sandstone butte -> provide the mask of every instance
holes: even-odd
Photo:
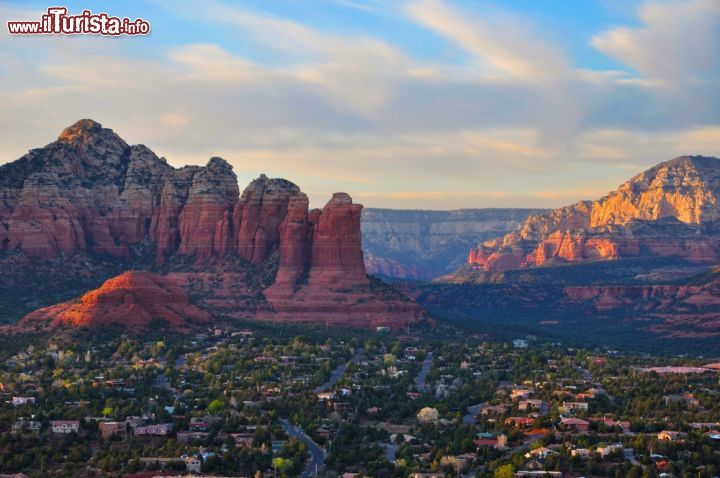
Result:
[[[336,193],[322,210],[308,208],[308,199],[293,182],[261,176],[240,192],[231,165],[215,156],[204,167],[188,166],[176,169],[143,145],[129,146],[112,131],[91,120],[81,120],[62,131],[57,141],[0,167],[0,254],[21,253],[38,261],[61,260],[82,252],[131,264],[139,253],[150,245],[155,254],[150,269],[164,272],[167,277],[132,275],[107,282],[89,296],[108,298],[110,304],[119,297],[108,292],[108,288],[122,284],[122,296],[134,301],[144,296],[131,290],[134,285],[152,282],[185,305],[185,298],[175,294],[179,286],[191,292],[206,311],[257,319],[310,321],[355,326],[385,325],[400,329],[423,318],[423,311],[416,303],[384,286],[369,281],[363,263],[360,234],[360,209],[346,193]],[[26,322],[43,316],[58,324],[101,324],[92,311],[82,314],[80,308],[93,302],[83,297],[80,301],[27,315]],[[125,311],[129,321],[158,314],[174,324],[182,314],[172,317],[140,300],[144,307],[118,307],[117,315],[107,312],[112,321]],[[247,281],[248,269],[260,274],[277,262],[277,272],[271,282],[259,285],[262,297],[257,301],[257,281]],[[239,262],[247,266],[229,272],[226,264]],[[174,263],[193,264],[180,271]]]
[[[490,271],[496,271],[554,263],[644,256],[679,257],[695,263],[712,264],[720,263],[720,158],[685,155],[660,164],[637,175],[603,198],[593,201],[584,201],[543,214],[531,215],[518,230],[498,239],[485,242],[469,252],[467,263]]]
[[[163,276],[147,272],[130,271],[122,274],[107,281],[99,288],[85,294],[78,300],[47,307],[32,312],[23,319],[23,326],[37,325],[54,327],[62,325],[79,326],[103,326],[115,324],[135,328],[147,327],[155,321],[162,321],[171,326],[183,330],[192,324],[202,324],[210,321],[210,314],[190,303],[187,293],[173,281]]]

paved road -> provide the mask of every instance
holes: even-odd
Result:
[[[163,373],[159,373],[155,378],[153,382],[153,387],[162,389],[169,390],[171,389],[170,384],[165,374]]]
[[[175,361],[175,368],[181,368],[186,364],[186,360],[185,355],[180,355]]]
[[[624,458],[628,460],[632,465],[641,466],[643,466],[641,464],[636,458],[634,454],[634,450],[631,448],[626,448],[622,451],[624,451]]]
[[[324,450],[315,442],[297,427],[293,425],[286,419],[281,419],[280,421],[285,432],[291,437],[295,437],[299,439],[308,446],[311,458],[302,474],[302,478],[312,478],[323,469],[325,457],[326,455]]]
[[[420,392],[425,392],[427,389],[425,382],[431,366],[432,362],[433,352],[428,352],[423,362],[421,370],[418,374],[415,380],[415,385],[416,389]]]
[[[386,459],[391,463],[395,463],[396,459],[396,453],[398,448],[397,444],[390,442],[392,443],[388,443],[384,444],[384,450]]]
[[[347,368],[349,363],[357,363],[361,361],[364,354],[364,348],[357,348],[353,356],[348,363],[344,363],[335,368],[331,373],[330,377],[326,383],[314,389],[315,392],[318,393],[322,392],[329,391],[342,376]]]
[[[481,407],[485,404],[482,403],[467,407],[467,414],[463,418],[463,424],[469,425],[473,424],[478,413],[481,411]]]

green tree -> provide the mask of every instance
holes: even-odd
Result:
[[[225,404],[222,400],[218,399],[214,399],[216,400],[211,401],[207,408],[208,413],[215,415],[222,413],[225,408]]]
[[[493,475],[493,478],[513,478],[515,470],[514,466],[511,464],[503,465],[496,469]]]

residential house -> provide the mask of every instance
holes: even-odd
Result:
[[[603,424],[608,427],[618,427],[622,428],[624,434],[630,432],[630,421],[619,421],[609,418],[602,418],[592,417],[587,420],[594,422],[599,422]]]
[[[557,452],[546,447],[540,447],[532,450],[525,454],[525,458],[541,459],[542,460],[546,459],[548,455],[557,455]]]
[[[505,420],[505,425],[511,425],[517,428],[522,428],[531,427],[535,422],[535,418],[525,417],[510,417]]]
[[[131,427],[134,428],[143,424],[144,424],[147,419],[152,417],[144,416],[145,417],[134,416],[130,416],[125,418],[125,423]]]
[[[190,431],[196,432],[199,431],[204,432],[209,430],[209,424],[203,419],[199,417],[193,417],[189,425]]]
[[[52,420],[51,423],[51,428],[53,433],[58,434],[68,434],[73,432],[77,433],[79,430],[79,421],[75,420]]]
[[[335,392],[329,391],[327,392],[321,392],[317,394],[318,400],[321,401],[331,401],[336,399],[336,395]]]
[[[587,411],[588,409],[588,402],[578,402],[564,401],[561,406],[559,410],[562,413],[567,413]]]
[[[591,451],[587,448],[576,448],[571,450],[571,456],[575,457],[579,457],[585,459],[589,458],[591,455]]]
[[[511,400],[515,401],[516,400],[529,398],[532,392],[530,390],[524,389],[513,389],[510,394],[510,396]]]
[[[234,441],[236,447],[252,447],[254,440],[254,435],[251,433],[233,433],[231,435]]]
[[[622,443],[615,443],[605,446],[598,446],[596,450],[602,457],[606,457],[611,454],[621,452],[623,452],[624,447]]]
[[[39,435],[41,428],[41,424],[39,421],[27,420],[21,418],[12,424],[11,429],[11,433],[16,434],[26,433],[35,436]]]
[[[657,439],[661,441],[678,441],[683,439],[685,435],[684,433],[676,431],[665,430],[658,432]]]
[[[31,404],[35,404],[36,398],[34,397],[27,397],[13,396],[12,399],[12,405],[15,407]]]
[[[164,424],[156,424],[152,425],[140,426],[135,427],[134,431],[134,435],[139,436],[164,436],[168,435],[171,431],[173,426],[171,423],[166,423]]]
[[[487,406],[483,406],[480,411],[480,415],[485,416],[495,416],[504,415],[510,409],[504,405],[489,405]]]
[[[507,447],[507,436],[504,434],[500,434],[496,436],[490,433],[480,433],[474,443],[478,447],[488,446],[497,449],[503,449]]]
[[[536,410],[540,410],[543,405],[543,401],[539,399],[529,399],[525,400],[521,400],[518,404],[518,407],[520,411]]]
[[[186,471],[189,473],[201,473],[202,471],[201,466],[202,468],[202,462],[196,457],[185,457]]]
[[[109,439],[113,436],[126,436],[126,422],[109,421],[111,422],[100,422],[98,425],[100,433],[103,439]]]
[[[560,422],[561,428],[569,430],[574,430],[580,433],[584,433],[588,431],[589,425],[588,421],[572,417],[570,418],[561,418]]]

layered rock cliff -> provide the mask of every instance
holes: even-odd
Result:
[[[645,285],[615,285],[573,286],[564,288],[564,304],[590,306],[597,315],[623,314],[632,317],[636,320],[644,320],[650,323],[647,331],[664,337],[689,338],[716,337],[720,335],[720,274],[716,271],[712,273],[700,275],[701,280],[692,280],[671,284]]]
[[[361,225],[365,264],[369,273],[396,278],[419,279],[430,279],[450,272],[461,266],[467,260],[467,251],[480,240],[489,240],[513,231],[532,214],[537,214],[546,211],[538,209],[466,209],[446,211],[378,209],[367,208],[363,210]]]
[[[606,196],[596,201],[584,201],[543,214],[530,216],[518,230],[470,250],[467,262],[487,270],[503,270],[512,268],[541,265],[559,261],[564,262],[644,256],[668,256],[681,257],[690,261],[711,264],[720,262],[720,200],[720,159],[700,156],[684,156],[658,165],[634,177]]]
[[[82,253],[90,262],[102,260],[161,271],[190,293],[203,308],[217,314],[258,318],[290,309],[302,288],[304,303],[328,290],[339,291],[370,287],[362,258],[360,228],[361,208],[346,194],[337,192],[323,209],[309,211],[307,198],[295,184],[283,179],[271,179],[261,175],[240,194],[233,168],[221,158],[212,158],[205,167],[191,166],[175,169],[143,145],[130,146],[110,130],[91,120],[81,120],[63,131],[58,140],[0,168],[0,262],[12,260],[32,268],[49,261],[70,261]],[[362,298],[362,304],[372,304],[378,316],[383,315],[383,325],[402,327],[422,316],[417,304],[397,313],[380,314],[396,306],[376,291]],[[305,307],[308,320],[328,321],[332,319],[347,325],[367,325],[367,305],[350,314],[339,302],[334,308],[325,302],[315,317],[311,307]],[[56,323],[74,323],[70,320],[52,320]],[[269,285],[268,298],[264,300],[264,291]],[[18,261],[18,254],[30,260]]]

